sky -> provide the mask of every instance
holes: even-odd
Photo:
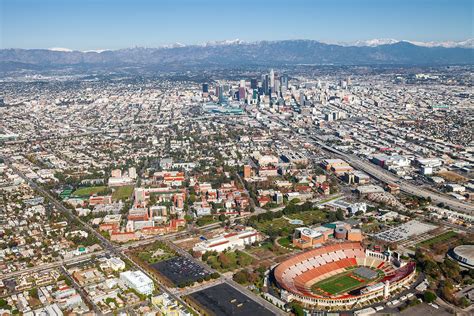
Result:
[[[0,0],[0,48],[45,48],[60,47],[78,50],[115,49],[139,46],[154,47],[175,43],[198,44],[209,41],[237,39],[248,41],[294,39],[311,39],[326,42],[348,42],[378,38],[418,41],[460,41],[474,37],[473,0],[270,0],[87,0]]]

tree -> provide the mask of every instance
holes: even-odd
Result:
[[[426,291],[423,296],[424,301],[427,303],[431,303],[436,300],[437,297],[436,294],[430,291]]]
[[[244,270],[239,271],[233,275],[233,280],[238,283],[241,284],[247,284],[249,280],[249,275],[248,271],[244,269]]]
[[[337,220],[336,213],[332,212],[329,212],[327,218],[327,219],[329,222],[333,222]]]
[[[221,253],[220,253],[218,258],[221,265],[223,269],[227,269],[231,267],[231,261],[229,257],[223,252]]]
[[[304,316],[305,314],[303,309],[302,306],[296,303],[292,303],[291,306],[292,311],[295,315],[300,316]]]
[[[8,302],[4,299],[0,299],[0,308],[7,308],[8,304]]]
[[[34,298],[37,299],[39,298],[38,294],[38,290],[37,288],[33,288],[29,290],[29,295]]]

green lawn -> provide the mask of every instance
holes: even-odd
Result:
[[[289,218],[294,219],[302,220],[303,221],[305,225],[312,225],[314,224],[323,222],[326,218],[326,213],[322,211],[318,210],[311,210],[313,211],[308,211],[295,214],[292,214],[288,216]]]
[[[155,242],[155,243],[142,247],[139,249],[133,249],[134,254],[144,262],[149,263],[147,264],[152,264],[172,258],[176,256],[176,253],[169,246],[164,243],[160,242]]]
[[[340,197],[342,196],[340,195],[335,196],[331,197],[318,201],[317,204],[321,204],[329,202],[333,200],[335,200],[339,198]]]
[[[431,245],[445,241],[457,236],[458,235],[456,232],[452,231],[447,231],[442,234],[429,239],[423,241],[417,244],[417,246],[419,246],[430,247]]]
[[[293,248],[292,242],[290,237],[288,236],[286,237],[282,237],[277,240],[278,244],[284,247],[289,248]]]
[[[198,218],[196,222],[196,225],[200,227],[203,226],[211,224],[218,222],[220,222],[212,215],[206,215]]]
[[[344,272],[344,273],[332,277],[317,283],[312,286],[312,291],[322,294],[322,292],[329,293],[330,295],[334,295],[347,292],[353,289],[361,286],[367,282],[362,282],[352,277],[351,278],[352,272]]]
[[[284,228],[291,228],[291,224],[289,224],[287,219],[282,218],[278,218],[270,221],[260,222],[256,224],[256,228],[260,231],[266,233],[267,235],[269,231],[279,231]]]
[[[112,199],[116,201],[121,200],[125,200],[129,198],[130,198],[133,193],[134,189],[134,186],[132,185],[128,185],[130,186],[122,186],[114,188],[114,192],[112,194]]]
[[[72,193],[72,195],[76,196],[80,196],[83,197],[101,193],[106,191],[108,187],[104,186],[94,186],[92,187],[83,187],[79,188]]]

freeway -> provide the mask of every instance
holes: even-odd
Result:
[[[474,214],[474,205],[456,200],[455,199],[439,193],[432,192],[412,184],[399,178],[397,176],[354,155],[344,153],[321,142],[322,141],[312,135],[310,138],[316,144],[323,149],[337,155],[341,158],[345,160],[351,165],[357,169],[361,170],[380,181],[386,183],[395,183],[399,186],[401,191],[417,196],[426,198],[430,197],[433,203],[437,204],[439,203],[443,203],[453,209],[470,214]]]
[[[459,201],[453,198],[440,193],[432,192],[414,185],[379,167],[354,155],[348,154],[341,151],[326,144],[320,139],[313,135],[309,136],[302,135],[298,133],[296,128],[292,127],[289,123],[269,112],[263,112],[270,118],[289,129],[295,137],[299,137],[304,142],[311,143],[326,151],[331,153],[336,156],[347,161],[351,165],[355,168],[363,171],[374,178],[384,183],[395,183],[399,186],[401,191],[420,197],[426,198],[430,197],[434,204],[443,203],[452,209],[472,215],[474,214],[474,205]]]

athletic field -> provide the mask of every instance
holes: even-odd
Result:
[[[103,192],[107,190],[107,187],[105,186],[93,186],[91,187],[83,187],[79,188],[72,193],[72,195],[77,196],[86,197]]]
[[[357,276],[355,276],[350,272],[345,272],[343,273],[321,281],[317,283],[312,286],[312,291],[319,294],[331,295],[335,295],[347,292],[353,289],[358,288],[362,286],[367,283],[367,280]]]

